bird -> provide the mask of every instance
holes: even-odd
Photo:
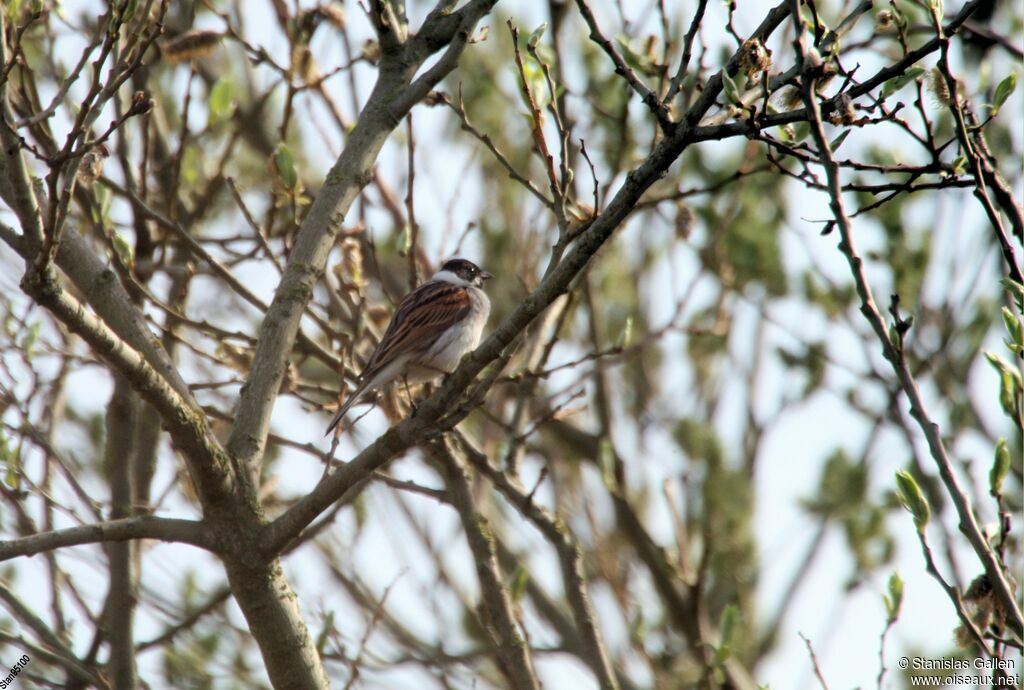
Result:
[[[388,326],[360,374],[355,388],[327,426],[325,437],[334,430],[354,403],[366,393],[383,387],[400,377],[408,384],[423,383],[454,370],[463,356],[477,347],[490,312],[490,301],[481,286],[494,276],[467,259],[455,258],[445,261],[431,279],[413,290],[401,300]]]

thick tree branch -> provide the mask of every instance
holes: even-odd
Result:
[[[147,516],[115,520],[36,534],[9,541],[0,541],[0,562],[22,556],[32,556],[42,552],[70,546],[95,543],[114,542],[136,539],[155,539],[167,542],[178,542],[188,544],[212,551],[216,548],[216,538],[205,524],[198,521]]]
[[[213,504],[218,504],[229,492],[234,480],[225,454],[214,437],[204,414],[193,410],[191,405],[155,371],[146,357],[117,336],[105,322],[87,310],[71,295],[60,287],[52,269],[46,268],[41,272],[29,271],[21,282],[23,290],[51,312],[73,332],[81,337],[103,358],[130,381],[134,389],[161,414],[176,446],[189,460],[188,465],[197,488]],[[112,272],[107,271],[107,282],[117,282]],[[66,233],[65,240],[76,233]],[[208,510],[212,505],[203,505]]]
[[[443,22],[452,45],[442,58],[410,87],[420,64],[407,62],[396,55],[383,54],[377,82],[354,128],[348,136],[345,149],[329,173],[298,234],[279,287],[262,323],[259,341],[248,380],[242,389],[236,421],[227,445],[229,453],[252,473],[256,473],[265,446],[272,409],[303,312],[324,269],[328,253],[350,206],[364,186],[370,181],[377,156],[391,132],[418,99],[417,95],[433,86],[454,67],[466,43],[465,38],[477,19],[488,12],[497,0],[479,0],[469,4],[456,14],[456,23]],[[447,34],[438,27],[427,26],[424,31],[434,39]]]
[[[298,599],[284,575],[279,560],[263,561],[255,552],[251,551],[225,558],[225,567],[233,596],[244,614],[250,630],[260,649],[273,688],[288,688],[325,690],[330,687],[324,666],[299,610]],[[247,537],[255,526],[246,524],[244,532]]]
[[[320,513],[389,460],[438,431],[437,422],[445,416],[477,375],[489,364],[500,357],[530,323],[556,299],[566,292],[574,279],[632,211],[645,191],[657,181],[693,140],[691,122],[697,122],[714,103],[713,89],[721,90],[720,72],[710,80],[703,96],[694,103],[685,121],[659,143],[645,161],[627,174],[625,180],[613,198],[565,256],[472,354],[467,356],[431,397],[418,405],[417,413],[386,432],[351,461],[325,479],[312,491],[266,527],[263,537],[263,549],[269,553],[278,553]],[[788,6],[784,3],[771,11],[755,32],[755,36],[763,40],[777,28],[788,14]],[[738,69],[740,54],[739,50],[730,60],[727,68]]]
[[[139,575],[133,553],[137,545],[130,541],[107,544],[110,575],[109,589],[104,611],[110,643],[109,665],[114,684],[118,689],[131,690],[137,686],[134,646],[134,616],[138,593]],[[111,493],[110,520],[127,519],[131,514],[134,503],[133,486],[133,460],[136,428],[140,412],[141,404],[125,377],[115,374],[115,385],[106,416],[106,448],[104,464]]]

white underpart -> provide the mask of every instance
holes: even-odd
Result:
[[[490,302],[485,292],[451,272],[442,270],[433,275],[432,280],[447,282],[467,288],[470,296],[470,311],[463,320],[442,333],[423,358],[412,364],[409,354],[398,356],[371,379],[362,383],[350,396],[336,414],[328,430],[334,427],[363,394],[387,385],[403,374],[406,383],[415,384],[430,381],[444,374],[454,371],[463,355],[477,348],[490,311]]]
[[[406,379],[411,383],[419,383],[431,380],[442,374],[454,371],[463,355],[475,349],[478,345],[490,311],[490,302],[485,292],[450,271],[441,270],[433,275],[432,280],[446,282],[467,288],[470,296],[470,312],[461,322],[451,327],[440,336],[421,361],[412,364],[406,373]],[[392,376],[406,367],[403,360],[402,364]],[[390,380],[382,376],[381,380]]]
[[[470,302],[470,311],[464,319],[441,334],[429,351],[418,369],[427,370],[412,372],[410,378],[421,382],[434,378],[443,373],[449,373],[456,368],[463,355],[475,349],[478,345],[490,311],[490,303],[488,297],[480,288],[468,287]]]

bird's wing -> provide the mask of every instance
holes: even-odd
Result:
[[[398,306],[387,329],[370,358],[361,376],[362,381],[369,381],[380,371],[401,356],[428,350],[442,333],[465,318],[472,308],[468,288],[443,281],[430,281],[420,286],[407,295]]]

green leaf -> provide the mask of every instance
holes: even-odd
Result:
[[[630,638],[638,642],[643,643],[647,637],[648,631],[648,627],[641,610],[637,610],[634,614],[630,622],[629,629]]]
[[[716,648],[714,657],[712,661],[712,665],[717,668],[722,666],[727,661],[731,655],[731,650],[729,646],[725,644],[723,644]]]
[[[842,132],[830,142],[830,149],[834,152],[840,147],[852,130],[847,129]]]
[[[616,348],[621,349],[629,346],[632,340],[634,325],[632,315],[626,318],[625,323],[622,329],[621,334],[616,343]]]
[[[93,207],[92,211],[93,221],[100,225],[106,226],[112,201],[112,196],[108,188],[102,182],[98,181],[93,184],[93,191],[98,203],[98,209]]]
[[[1012,372],[1003,372],[1000,383],[1000,404],[1006,414],[1012,419],[1016,420],[1017,416],[1016,410],[1017,406],[1016,402],[1019,397],[1021,388],[1019,375],[1015,376]]]
[[[729,74],[727,70],[722,70],[722,79],[724,92],[729,103],[737,104],[741,104],[740,94],[735,82]]]
[[[137,10],[138,4],[138,0],[128,0],[121,15],[121,21],[126,24],[134,15]]]
[[[530,49],[535,49],[540,40],[543,36],[548,26],[547,22],[544,22],[535,29],[531,33],[528,39],[527,44]]]
[[[991,106],[992,115],[995,116],[1009,97],[1015,91],[1016,85],[1016,72],[1011,72],[1008,76],[1001,81],[996,88]]]
[[[35,321],[29,325],[27,332],[22,342],[21,347],[27,359],[31,359],[33,352],[34,346],[37,340],[41,325],[39,321]]]
[[[606,438],[602,438],[599,445],[599,465],[601,470],[603,482],[608,489],[612,491],[618,491],[617,482],[615,476],[614,450],[610,441]]]
[[[1004,288],[1012,295],[1018,310],[1018,312],[1024,314],[1024,285],[1013,280],[1007,277],[1003,277],[1000,281]]]
[[[326,616],[316,641],[316,649],[322,657],[330,635],[334,628],[334,611],[329,611]]]
[[[19,0],[10,0],[10,2],[5,3],[6,17],[8,24],[15,23],[15,22],[20,12],[22,2]]]
[[[5,484],[11,489],[16,491],[20,489],[20,476],[15,465],[8,465],[4,480]]]
[[[965,155],[961,154],[952,162],[951,166],[953,174],[957,176],[965,175],[967,168],[967,159]]]
[[[906,471],[900,470],[895,473],[898,496],[902,504],[912,515],[918,532],[922,533],[930,518],[930,507],[918,484],[912,475]]]
[[[227,77],[221,77],[214,85],[210,91],[208,99],[209,115],[211,123],[221,122],[229,118],[235,106],[232,81]]]
[[[989,351],[984,351],[983,354],[1000,375],[1000,404],[1006,414],[1013,420],[1017,421],[1017,402],[1024,388],[1020,372],[1012,365],[997,355]]]
[[[285,144],[282,143],[277,146],[274,156],[275,165],[278,173],[281,179],[288,188],[295,189],[298,181],[293,155]]]
[[[643,74],[651,75],[654,71],[650,58],[638,52],[632,47],[629,36],[621,35],[616,39],[621,49],[622,56],[625,62],[633,69]]]
[[[903,350],[903,338],[902,336],[894,324],[889,326],[888,333],[890,344],[896,353],[901,353]]]
[[[367,522],[367,517],[368,509],[367,505],[366,492],[362,492],[357,495],[353,505],[356,522],[357,533],[360,532]]]
[[[1024,325],[1009,308],[1003,307],[1001,311],[1005,326],[1010,337],[1009,341],[1005,341],[1009,349],[1018,354],[1024,353]]]
[[[0,430],[0,459],[6,466],[6,471],[4,477],[5,484],[12,490],[18,490],[20,487],[21,476],[20,475],[20,451],[16,448],[11,448],[7,437],[1,428]]]
[[[993,464],[989,474],[990,494],[994,497],[1001,495],[1003,482],[1009,471],[1011,463],[1011,459],[1006,440],[1000,437],[995,451]]]
[[[924,74],[926,70],[922,67],[917,66],[909,69],[905,72],[885,82],[882,88],[882,98],[885,98],[895,93],[908,84]]]
[[[732,642],[736,623],[738,616],[738,610],[735,604],[730,603],[724,609],[721,617],[720,626],[721,646],[729,646]]]
[[[529,580],[529,572],[521,563],[517,568],[513,576],[510,591],[510,596],[514,602],[519,602],[524,593]]]
[[[883,595],[887,613],[887,619],[889,623],[895,622],[899,615],[901,607],[903,595],[903,582],[898,572],[894,571],[890,576],[888,583],[888,594]]]
[[[122,262],[127,266],[132,266],[134,263],[134,253],[133,248],[124,235],[120,232],[115,231],[112,236],[112,240],[114,248]]]
[[[998,355],[987,350],[982,352],[986,358],[995,369],[1002,374],[1012,371],[1011,365]]]

